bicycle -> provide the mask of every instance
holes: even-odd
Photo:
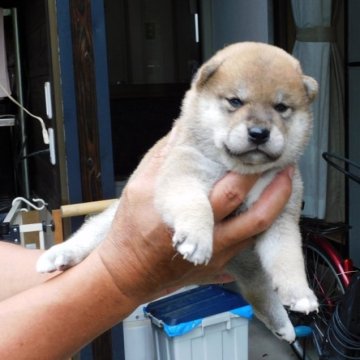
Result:
[[[344,233],[349,230],[349,226],[343,223],[329,224],[322,220],[302,218],[300,224],[303,237],[303,246],[306,269],[309,284],[318,298],[320,306],[318,312],[307,315],[303,315],[295,313],[290,313],[297,335],[297,340],[292,344],[292,348],[299,359],[360,359],[360,337],[355,334],[347,333],[339,316],[340,304],[345,302],[354,297],[354,293],[360,295],[360,276],[352,276],[355,272],[351,259],[342,256],[329,239],[338,233]],[[360,169],[358,165],[345,158],[325,152],[322,157],[332,166],[343,173],[349,178],[360,184],[360,177],[349,170],[349,165]],[[338,165],[339,161],[344,162],[343,166]],[[353,277],[354,286],[350,286]],[[355,309],[360,317],[360,310]]]

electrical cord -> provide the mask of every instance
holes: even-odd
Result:
[[[0,83],[0,87],[2,91],[6,94],[7,97],[24,111],[30,116],[38,120],[39,121],[42,128],[42,132],[43,140],[45,144],[49,144],[49,137],[48,132],[46,128],[45,124],[42,118],[33,114],[29,111],[21,104],[14,98],[11,95],[4,86]]]
[[[24,156],[19,159],[22,160],[23,160],[33,156],[39,155],[44,153],[48,153],[51,151],[48,148],[47,149],[43,149],[41,150],[35,151]]]
[[[356,334],[351,333],[346,327],[343,323],[340,317],[339,312],[339,304],[335,310],[332,317],[328,328],[327,329],[327,342],[336,353],[341,356],[341,359],[360,359],[360,337]]]

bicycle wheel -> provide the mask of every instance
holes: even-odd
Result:
[[[313,290],[319,301],[319,309],[318,313],[314,313],[307,315],[291,313],[290,317],[294,325],[307,325],[313,329],[312,335],[312,339],[307,338],[300,341],[298,340],[291,346],[300,359],[318,359],[321,352],[326,330],[337,303],[338,303],[345,291],[345,287],[339,274],[339,270],[336,265],[326,253],[319,246],[310,241],[303,244],[306,272],[310,288]]]
[[[339,270],[326,254],[315,244],[309,242],[309,243],[304,244],[304,252],[307,276],[309,285],[319,300],[320,307],[317,316],[318,319],[327,325],[328,322],[337,304],[345,292],[345,287],[340,277]]]

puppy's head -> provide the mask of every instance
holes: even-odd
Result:
[[[309,107],[317,93],[317,84],[315,80],[303,74],[298,61],[286,52],[274,46],[258,43],[237,43],[220,51],[199,69],[183,105],[184,116],[191,114],[191,121],[197,123],[192,128],[198,131],[197,138],[203,140],[208,150],[221,155],[221,160],[229,169],[242,172],[259,172],[273,167],[284,166],[295,161],[303,151],[309,137],[312,125],[312,117]]]

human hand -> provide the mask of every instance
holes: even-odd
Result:
[[[233,256],[253,242],[253,237],[268,228],[280,213],[287,202],[291,193],[291,180],[293,169],[289,168],[280,173],[263,193],[258,201],[247,211],[235,217],[228,217],[242,202],[257,179],[258,175],[250,175],[244,176],[232,173],[227,175],[216,184],[210,196],[210,200],[213,208],[215,221],[213,255],[211,261],[206,265],[196,266],[182,258],[172,246],[172,231],[164,223],[154,207],[154,189],[157,172],[168,150],[169,145],[163,144],[158,147],[145,166],[139,169],[129,182],[123,193],[118,210],[108,237],[97,250],[104,264],[122,293],[141,304],[182,286],[192,284],[220,282],[228,281],[231,277],[224,273],[224,268]]]

